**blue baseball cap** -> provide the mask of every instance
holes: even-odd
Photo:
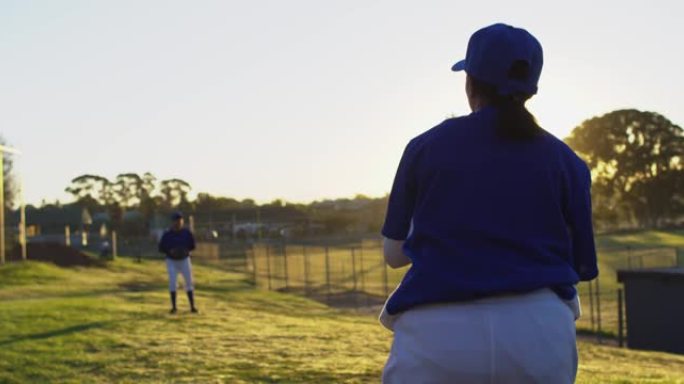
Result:
[[[184,217],[182,212],[178,211],[171,213],[171,220],[174,221],[181,219]]]
[[[499,23],[481,29],[474,33],[469,40],[465,60],[459,61],[451,67],[453,71],[464,71],[475,78],[496,87],[499,94],[503,96],[521,93],[528,95],[536,94],[543,64],[543,52],[541,44],[534,36],[524,29]],[[524,62],[527,66],[527,70],[524,76],[511,76],[511,70],[516,62]]]

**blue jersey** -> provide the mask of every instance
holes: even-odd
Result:
[[[177,231],[172,229],[165,231],[159,243],[159,252],[164,253],[169,258],[179,260],[186,258],[190,255],[190,251],[195,250],[195,241],[191,231],[186,228],[183,228]]]
[[[499,137],[496,132],[496,108],[488,107],[467,116],[448,120],[412,140],[407,146],[400,163],[389,199],[388,210],[382,233],[387,238],[404,241],[404,253],[413,261],[400,286],[387,304],[388,313],[395,314],[421,304],[471,300],[492,295],[530,291],[550,287],[566,300],[575,296],[574,284],[582,280],[591,280],[598,275],[591,217],[590,174],[585,163],[564,143],[547,133],[528,140],[512,141]]]

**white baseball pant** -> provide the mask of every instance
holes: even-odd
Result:
[[[518,384],[539,383],[570,384],[574,382],[578,363],[573,309],[550,290],[545,289],[526,294],[502,296],[467,302],[424,306],[409,310],[398,316],[393,323],[394,339],[390,354],[383,373],[383,384],[457,383],[480,384]]]
[[[177,278],[178,272],[182,274],[186,291],[190,291],[194,290],[192,275],[192,269],[190,260],[190,256],[186,258],[181,260],[177,260],[166,258],[166,263],[169,280],[169,291],[175,292],[177,288]]]

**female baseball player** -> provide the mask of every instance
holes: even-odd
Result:
[[[166,264],[169,277],[169,288],[172,307],[170,311],[172,314],[177,312],[176,301],[177,277],[179,271],[183,276],[186,290],[192,313],[197,313],[198,311],[195,306],[194,301],[193,281],[191,264],[190,259],[190,252],[195,249],[195,241],[193,235],[190,230],[184,227],[184,219],[182,213],[176,212],[171,215],[172,225],[163,235],[159,243],[159,252],[166,254]]]
[[[466,93],[472,113],[466,116],[450,119],[413,139],[405,149],[392,187],[383,234],[385,238],[385,259],[392,268],[412,264],[400,285],[387,301],[380,321],[394,332],[393,345],[383,373],[384,383],[573,383],[576,376],[577,360],[574,320],[579,315],[575,284],[595,278],[598,274],[591,219],[590,174],[586,165],[562,142],[542,129],[524,105],[536,93],[543,62],[541,45],[528,31],[500,23],[478,30],[470,39],[465,60],[456,63],[451,70],[466,72]]]

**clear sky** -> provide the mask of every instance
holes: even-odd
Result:
[[[298,201],[363,194],[379,196],[388,192],[402,149],[409,139],[452,115],[468,113],[463,75],[450,72],[450,65],[464,55],[469,35],[480,27],[499,21],[525,27],[538,37],[546,52],[539,94],[529,105],[546,129],[561,137],[586,118],[628,106],[658,112],[684,125],[684,55],[680,27],[683,1],[484,1],[478,2],[446,1],[300,0],[206,1],[135,0],[99,1],[52,1],[0,0],[0,135],[25,152],[18,164],[28,202],[61,198],[71,178],[88,172],[113,178],[117,173],[149,171],[162,178],[179,177],[188,180],[198,192],[268,201],[277,198]]]

